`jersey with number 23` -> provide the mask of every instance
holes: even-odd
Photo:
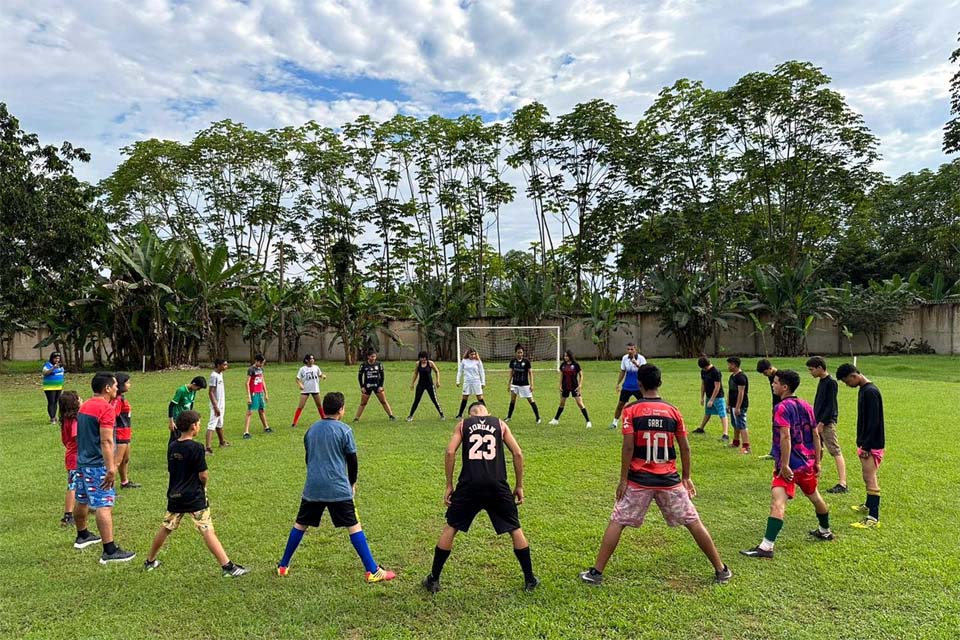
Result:
[[[471,416],[463,421],[461,428],[462,446],[462,466],[458,481],[458,486],[489,487],[500,485],[507,485],[506,465],[503,453],[503,434],[499,418],[494,416]]]

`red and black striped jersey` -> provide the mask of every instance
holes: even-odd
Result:
[[[628,475],[629,482],[637,487],[658,489],[675,487],[682,482],[677,470],[675,440],[677,436],[686,436],[687,432],[680,412],[673,406],[659,399],[643,399],[628,405],[623,410],[623,423],[622,431],[624,435],[634,434],[634,451]]]

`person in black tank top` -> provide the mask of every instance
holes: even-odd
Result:
[[[429,359],[427,351],[420,351],[418,355],[418,361],[414,369],[414,373],[410,387],[412,391],[416,383],[416,391],[415,398],[408,415],[407,422],[411,422],[424,392],[428,394],[438,412],[440,418],[442,421],[445,417],[434,390],[440,387],[440,376],[439,369],[435,363]]]
[[[533,573],[529,545],[520,526],[517,505],[523,503],[523,458],[522,453],[507,424],[497,417],[490,416],[484,404],[475,403],[469,407],[469,417],[456,425],[445,455],[446,488],[443,500],[447,506],[446,523],[435,549],[432,570],[422,583],[429,592],[436,593],[440,588],[440,574],[451,551],[454,538],[459,531],[468,531],[474,518],[482,510],[486,511],[497,535],[510,532],[513,541],[514,551],[523,571],[526,591],[533,591],[540,582]],[[515,489],[511,492],[507,477],[504,444],[512,454],[516,480]],[[455,489],[453,479],[457,452],[462,447],[462,467]]]

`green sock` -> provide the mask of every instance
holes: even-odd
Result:
[[[816,514],[818,521],[820,527],[825,530],[829,530],[830,526],[829,525],[829,512],[822,514],[818,513]]]
[[[765,539],[774,542],[783,526],[783,521],[784,520],[772,517],[768,517],[766,529],[764,536]]]

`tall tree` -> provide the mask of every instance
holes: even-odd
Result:
[[[960,69],[958,69],[953,76],[951,80],[951,113],[954,117],[945,124],[944,135],[943,149],[945,153],[955,153],[960,151]],[[952,53],[950,57],[950,62],[953,63],[960,61],[960,48],[956,48]]]

